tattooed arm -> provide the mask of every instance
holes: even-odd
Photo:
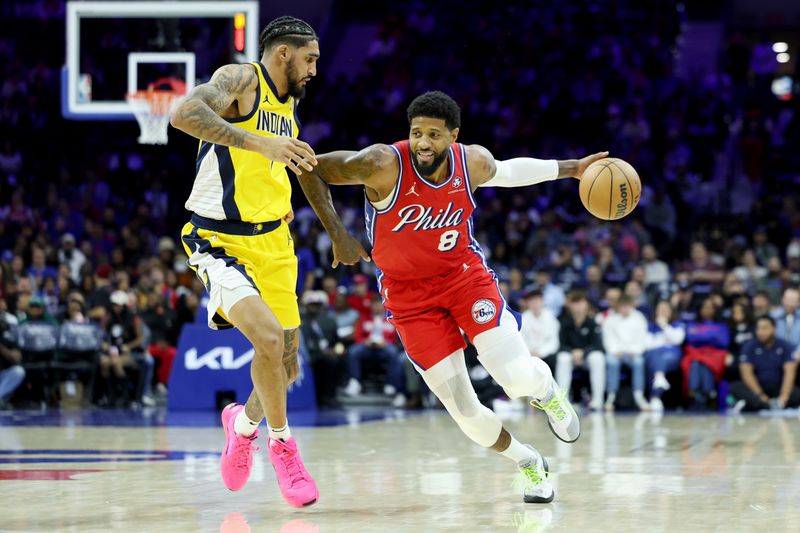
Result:
[[[332,266],[335,268],[340,262],[346,264],[355,264],[362,258],[369,262],[369,256],[357,240],[350,236],[334,207],[328,185],[364,185],[369,200],[378,201],[389,195],[396,185],[399,167],[394,151],[389,146],[377,144],[358,151],[338,151],[318,156],[318,164],[313,172],[305,172],[297,177],[307,198],[332,240],[334,257]]]
[[[252,65],[226,65],[216,71],[209,82],[197,86],[187,95],[171,113],[170,122],[172,126],[200,139],[216,144],[244,149],[260,153],[272,161],[283,163],[296,174],[300,173],[302,168],[310,171],[316,163],[314,152],[308,144],[290,137],[265,137],[248,132],[227,122],[223,116],[235,103],[255,92],[259,84],[258,76]]]
[[[291,384],[296,380],[299,373],[298,357],[299,337],[298,332],[300,328],[296,328],[288,330],[284,330],[284,351],[282,361],[287,374],[288,381],[287,385]]]

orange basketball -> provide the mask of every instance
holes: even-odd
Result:
[[[586,209],[596,217],[605,220],[616,220],[624,217],[634,210],[639,201],[641,192],[641,182],[637,172],[630,164],[623,160],[616,158],[605,158],[595,162],[588,167],[584,173],[579,186],[580,199]]]

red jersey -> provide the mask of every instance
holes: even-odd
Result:
[[[479,250],[473,240],[471,216],[476,206],[472,193],[466,161],[466,153],[463,144],[453,143],[449,149],[450,174],[441,184],[435,184],[421,176],[414,166],[408,140],[391,145],[399,160],[400,173],[389,204],[383,209],[377,209],[367,198],[365,214],[368,236],[373,246],[372,257],[379,270],[379,281],[384,276],[396,280],[422,279],[445,274],[474,261]]]

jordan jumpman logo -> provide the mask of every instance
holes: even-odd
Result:
[[[416,183],[416,181],[405,195],[406,196],[413,194],[419,197],[419,194],[415,191]]]

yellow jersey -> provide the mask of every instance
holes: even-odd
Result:
[[[186,209],[205,217],[218,220],[228,220],[255,223],[277,220],[286,215],[291,209],[291,185],[284,164],[272,161],[257,152],[201,141],[196,161],[196,176],[191,193],[185,205]],[[288,95],[282,99],[278,98],[276,89],[264,65],[259,62],[252,62],[259,79],[254,108],[245,116],[226,120],[237,127],[264,137],[298,137],[300,126],[297,116],[297,99]]]

